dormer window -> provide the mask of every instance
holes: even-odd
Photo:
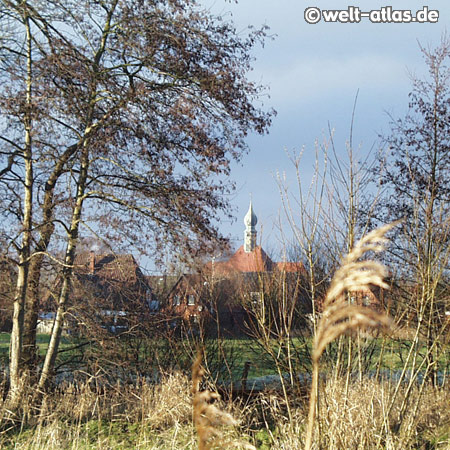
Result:
[[[179,295],[175,295],[173,299],[173,303],[175,306],[179,306],[180,304],[180,297]]]
[[[194,295],[188,295],[188,305],[193,306],[191,305],[195,305],[195,299]]]

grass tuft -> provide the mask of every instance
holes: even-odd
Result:
[[[250,450],[257,450],[254,446],[246,442],[238,440],[227,440],[222,432],[221,427],[238,425],[238,422],[234,419],[232,415],[218,408],[213,402],[220,399],[220,395],[207,389],[200,391],[200,385],[205,372],[201,366],[202,360],[202,352],[199,350],[192,367],[192,373],[193,415],[193,420],[198,436],[198,446],[199,450],[207,450],[213,448],[242,448]]]

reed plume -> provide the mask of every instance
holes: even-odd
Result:
[[[193,399],[193,419],[198,437],[198,446],[199,450],[207,450],[213,448],[228,448],[235,447],[244,448],[250,450],[257,450],[254,446],[246,442],[235,440],[224,440],[220,427],[224,425],[238,425],[237,421],[230,414],[219,409],[213,402],[219,399],[220,395],[207,389],[200,392],[200,385],[204,374],[204,370],[201,365],[202,361],[202,351],[199,351],[192,367],[192,379],[193,385],[192,389]]]
[[[348,298],[349,294],[368,291],[372,285],[385,289],[389,287],[384,280],[387,275],[387,269],[381,263],[369,260],[359,261],[367,252],[379,252],[383,251],[387,242],[386,233],[399,222],[394,222],[371,232],[361,239],[343,260],[341,266],[334,275],[324,301],[322,315],[318,323],[316,334],[314,338],[312,358],[313,366],[312,383],[309,407],[308,424],[305,446],[305,450],[310,450],[312,442],[318,390],[319,366],[320,358],[328,344],[342,335],[351,333],[359,329],[385,329],[389,327],[390,323],[389,317],[368,307],[350,304]]]

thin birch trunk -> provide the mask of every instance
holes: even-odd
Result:
[[[59,297],[56,316],[51,335],[49,344],[45,358],[38,385],[38,391],[40,392],[45,389],[51,377],[52,377],[59,346],[63,329],[66,306],[70,293],[70,289],[73,272],[73,266],[75,258],[75,253],[79,231],[79,227],[85,195],[86,184],[89,167],[89,156],[88,143],[86,140],[81,157],[81,167],[78,182],[76,198],[76,203],[73,211],[67,246],[62,274],[62,286]]]
[[[64,319],[67,302],[69,298],[71,281],[73,273],[73,268],[81,218],[88,176],[90,160],[90,153],[89,149],[90,141],[89,137],[94,127],[94,114],[97,98],[97,76],[99,72],[100,62],[105,52],[107,41],[111,28],[111,22],[118,0],[112,4],[107,17],[103,31],[102,39],[94,58],[93,67],[94,80],[88,109],[86,117],[86,125],[80,145],[81,150],[80,161],[80,169],[77,184],[77,189],[74,208],[72,214],[71,224],[68,235],[68,241],[65,258],[65,264],[62,272],[63,278],[61,291],[59,297],[56,316],[49,344],[38,384],[38,393],[42,392],[46,387],[53,373],[64,324]]]
[[[45,193],[42,208],[43,221],[40,230],[40,238],[35,249],[35,254],[30,262],[27,287],[23,336],[23,347],[22,358],[24,366],[32,371],[36,368],[37,362],[36,330],[40,303],[39,300],[39,292],[42,266],[47,249],[54,231],[53,213],[54,209],[54,196],[56,184],[59,178],[66,169],[66,165],[71,156],[77,151],[79,145],[73,145],[68,148],[57,161],[54,170],[50,175],[45,185]]]
[[[21,359],[23,332],[24,314],[31,241],[32,217],[33,179],[32,144],[32,121],[31,117],[32,97],[32,48],[30,24],[28,16],[24,16],[24,23],[26,30],[27,54],[26,104],[27,109],[24,118],[25,140],[25,144],[23,152],[23,157],[25,170],[23,216],[23,231],[22,242],[19,252],[19,257],[18,274],[14,301],[13,322],[10,345],[10,362],[9,366],[10,374],[10,389],[8,395],[8,408],[14,410],[18,405],[22,389],[21,382],[22,375],[21,370]]]

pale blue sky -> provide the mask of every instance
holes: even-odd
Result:
[[[280,208],[280,200],[276,183],[273,176],[276,171],[286,171],[288,179],[294,182],[292,169],[285,151],[299,150],[305,145],[301,176],[309,177],[314,156],[314,141],[325,134],[329,123],[336,130],[335,143],[344,151],[349,132],[353,105],[356,93],[359,89],[354,128],[354,144],[364,151],[376,144],[378,134],[388,130],[388,113],[400,118],[406,110],[410,86],[410,72],[420,75],[424,73],[425,67],[418,45],[437,45],[449,25],[450,7],[448,0],[395,1],[390,4],[396,9],[410,9],[415,12],[425,6],[440,11],[439,23],[374,24],[365,19],[355,24],[325,23],[307,24],[304,19],[304,8],[314,6],[324,9],[346,9],[350,5],[360,7],[361,11],[369,11],[388,5],[387,1],[369,0],[354,2],[314,0],[308,2],[291,0],[241,0],[238,4],[217,0],[202,0],[202,4],[217,13],[230,12],[239,31],[248,24],[258,25],[267,24],[276,39],[267,42],[265,48],[254,51],[256,59],[251,78],[269,86],[271,99],[265,99],[266,104],[275,108],[278,113],[269,134],[263,137],[249,136],[250,153],[233,169],[232,178],[237,182],[237,192],[231,199],[237,219],[233,224],[221,223],[223,233],[235,239],[235,244],[240,246],[244,230],[243,217],[248,208],[249,196],[251,191],[255,211],[264,230],[263,243],[272,248],[276,243],[275,232],[271,232]]]

